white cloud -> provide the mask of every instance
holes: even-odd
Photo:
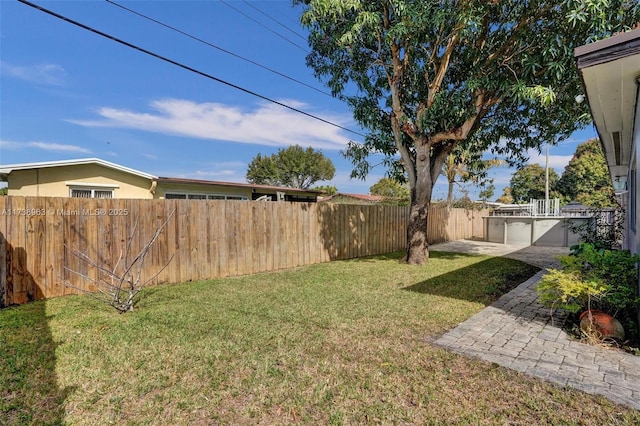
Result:
[[[21,66],[9,64],[5,62],[0,62],[0,70],[3,74],[11,77],[20,79],[41,84],[59,86],[63,85],[67,74],[62,66],[55,64],[43,64],[27,66]]]
[[[11,150],[15,150],[19,149],[24,146],[24,143],[14,142],[15,141],[0,140],[0,149]]]
[[[0,140],[0,148],[10,150],[16,150],[28,148],[33,148],[42,150],[55,152],[76,153],[90,154],[92,152],[88,149],[80,146],[64,144],[32,141],[33,142],[19,142],[3,140]]]
[[[549,166],[557,171],[557,172],[562,173],[565,167],[569,162],[574,155],[549,155]],[[546,155],[535,150],[529,150],[528,153],[529,159],[528,164],[538,164],[545,168],[546,159]]]
[[[98,120],[69,120],[70,122],[87,127],[112,127],[127,128],[196,138],[274,146],[300,145],[323,149],[337,150],[344,148],[349,138],[338,128],[274,104],[262,103],[250,110],[218,103],[196,103],[191,101],[178,99],[163,99],[150,102],[151,112],[139,112],[107,107],[98,108],[97,113],[103,118]],[[351,118],[329,113],[316,113],[323,118],[342,126]],[[309,106],[293,100],[281,101],[296,108],[309,108]]]

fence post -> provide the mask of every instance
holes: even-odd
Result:
[[[0,308],[6,307],[7,293],[7,263],[6,259],[7,247],[7,243],[4,234],[0,231]]]

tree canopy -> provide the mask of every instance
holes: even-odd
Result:
[[[592,139],[576,147],[577,149],[558,182],[557,187],[567,201],[577,201],[587,206],[596,207],[612,207],[616,205],[612,183],[602,148],[598,139]]]
[[[559,198],[564,204],[575,200],[589,207],[616,207],[615,194],[600,142],[596,139],[592,139],[579,145],[560,178],[553,168],[549,170],[549,176],[550,198]],[[531,199],[543,199],[545,195],[545,171],[543,167],[537,164],[530,164],[516,171],[512,176],[509,187],[505,189],[512,198],[510,202],[527,203]]]
[[[497,202],[505,204],[511,204],[514,202],[513,198],[511,194],[511,188],[507,186],[503,190],[503,194],[495,201]]]
[[[365,176],[371,167],[368,160],[370,154],[381,154],[391,169],[401,163],[410,188],[411,204],[407,235],[407,261],[413,264],[421,264],[428,258],[427,231],[427,214],[434,186],[446,158],[458,144],[479,153],[489,148],[516,161],[527,148],[566,137],[589,121],[588,105],[575,103],[574,96],[583,93],[572,54],[575,47],[629,27],[640,20],[640,7],[635,0],[569,0],[559,1],[527,0],[483,1],[339,0],[306,0],[301,22],[310,30],[309,43],[312,49],[306,62],[337,97],[341,96],[351,107],[358,123],[370,131],[362,143],[351,142],[345,153],[354,163],[353,176]]]
[[[323,185],[321,186],[315,186],[311,189],[324,192],[326,195],[330,196],[335,195],[338,193],[338,189],[336,186],[332,185]]]
[[[485,206],[487,201],[493,197],[495,192],[495,184],[494,186],[492,179],[490,182],[482,186],[483,189],[481,190],[479,194],[479,198],[483,201],[483,206]]]
[[[545,189],[546,175],[545,168],[537,164],[529,164],[517,170],[512,176],[510,183],[510,193],[514,203],[527,203],[532,199],[545,199]],[[556,189],[558,180],[558,176],[554,169],[550,167],[549,172],[549,198],[561,198],[561,194]]]
[[[335,168],[332,162],[319,151],[309,147],[305,149],[298,145],[281,149],[275,154],[268,156],[257,155],[249,164],[246,176],[247,181],[251,183],[307,189],[316,182],[333,178],[335,174]]]
[[[409,191],[406,186],[394,179],[386,177],[382,178],[370,188],[370,194],[397,200],[397,201],[406,203],[409,199]]]

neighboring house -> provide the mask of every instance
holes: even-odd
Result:
[[[640,28],[599,41],[579,47],[575,51],[575,56],[595,125],[600,138],[617,195],[625,210],[626,220],[623,247],[640,254],[640,220],[638,212],[640,193],[640,180],[638,173],[640,158]]]
[[[213,199],[258,200],[316,202],[321,191],[277,187],[273,186],[165,177],[160,177],[95,158],[76,160],[0,165],[0,181],[8,182],[8,195],[66,197],[97,198],[169,199]]]

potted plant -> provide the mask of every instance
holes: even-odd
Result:
[[[598,340],[602,340],[608,338],[612,338],[620,341],[624,341],[625,333],[623,326],[617,319],[603,311],[594,309],[590,309],[582,312],[580,316],[580,328],[587,336],[594,337]]]

